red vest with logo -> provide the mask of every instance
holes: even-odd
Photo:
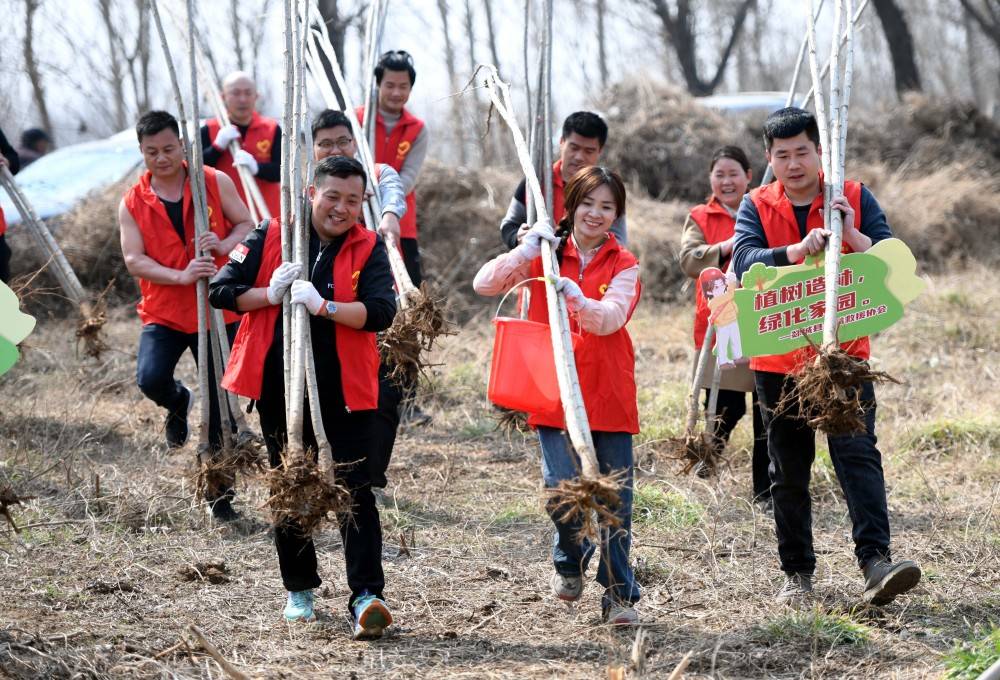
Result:
[[[735,226],[735,219],[714,196],[708,203],[697,206],[691,210],[690,217],[700,228],[708,245],[713,245],[733,237]],[[695,307],[694,338],[696,348],[701,349],[708,326],[709,309],[703,295],[700,285],[695,280]],[[725,269],[726,261],[720,261],[720,269]]]
[[[564,192],[565,186],[562,175],[562,163],[561,159],[553,163],[552,174],[553,196],[551,217],[553,225],[558,225],[565,215]],[[542,191],[544,195],[545,188],[543,185]]]
[[[183,243],[168,216],[165,208],[151,186],[151,174],[148,170],[126,193],[124,199],[125,205],[135,221],[142,235],[145,254],[163,266],[183,271],[194,256],[194,215],[189,181],[184,182],[183,207],[185,238]],[[196,284],[186,285],[162,285],[138,278],[142,298],[136,308],[143,325],[155,323],[186,333],[198,332]],[[222,240],[229,235],[232,225],[226,220],[219,192],[216,170],[205,167],[209,228]],[[239,320],[239,315],[228,311],[224,315],[226,324]],[[220,267],[226,263],[228,254],[214,256],[215,264]]]
[[[223,388],[236,394],[253,399],[260,399],[263,380],[264,364],[272,343],[281,308],[280,304],[266,306],[245,314],[233,343],[231,356],[221,383]],[[379,359],[375,333],[350,328],[342,324],[336,324],[336,349],[341,371],[342,391],[348,411],[371,410],[377,408]],[[333,262],[334,301],[342,303],[354,302],[361,271],[367,262],[376,243],[376,235],[359,224],[351,228]],[[254,286],[266,288],[273,273],[281,263],[281,231],[278,219],[273,218],[268,225],[260,266]]]
[[[583,332],[583,338],[575,353],[576,366],[590,429],[594,431],[639,433],[639,426],[635,377],[635,356],[630,336],[624,326],[613,333],[604,336]],[[606,242],[585,269],[581,281],[579,256],[572,239],[566,243],[559,274],[577,281],[587,298],[600,300],[614,277],[619,273],[636,265],[638,261],[631,253],[620,246],[610,233]],[[530,283],[531,291],[528,319],[542,323],[549,323],[544,284],[538,280]],[[529,425],[565,429],[565,422],[562,407],[553,412],[529,414]],[[541,258],[536,258],[531,265],[531,277],[541,277],[543,271]],[[637,284],[636,295],[629,313],[630,319],[641,294],[641,285]],[[571,314],[571,330],[575,333],[582,333],[578,320]]]
[[[273,163],[272,149],[274,137],[279,125],[275,119],[261,116],[254,110],[246,135],[240,141],[241,147],[252,155],[258,163]],[[233,157],[228,149],[223,149],[215,168],[222,171],[232,179],[243,202],[249,205],[250,199],[245,195],[242,184],[233,161]],[[272,217],[280,215],[280,183],[257,179],[257,183]],[[214,140],[220,128],[220,121],[216,118],[210,118],[207,123],[210,140]]]
[[[769,248],[792,245],[802,240],[792,205],[785,194],[783,185],[777,180],[751,192],[750,196],[757,210]],[[796,373],[800,368],[815,357],[815,352],[810,346],[781,355],[769,355],[750,358],[750,368],[754,370],[786,374]],[[821,191],[811,205],[806,224],[807,232],[823,227],[823,195]],[[856,213],[856,222],[861,223],[860,197],[862,185],[858,182],[846,181],[843,193]],[[870,342],[867,336],[840,345],[851,356],[867,360],[870,355]],[[845,241],[842,252],[847,253],[852,252]],[[820,274],[823,265],[820,261]]]
[[[404,108],[400,118],[391,133],[387,135],[384,120],[380,113],[376,115],[375,130],[376,147],[374,150],[375,162],[389,165],[401,173],[404,162],[414,143],[424,127],[424,122],[414,116]],[[407,212],[400,222],[400,238],[417,239],[417,228],[415,194],[411,191],[406,197]],[[365,107],[357,107],[356,114],[359,121],[363,120]]]

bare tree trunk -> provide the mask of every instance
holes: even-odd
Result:
[[[46,103],[42,77],[34,51],[33,30],[35,15],[41,4],[41,0],[25,0],[25,33],[23,43],[23,52],[25,67],[32,89],[34,101],[39,114],[42,126],[54,143],[55,137]]]
[[[139,111],[147,111],[150,107],[150,75],[149,71],[150,59],[150,50],[149,46],[151,38],[150,13],[148,0],[135,0],[136,9],[139,18],[135,57],[139,64],[139,83],[133,78],[137,107]]]
[[[606,48],[606,29],[605,25],[606,5],[605,0],[596,0],[597,29],[598,47],[598,56],[600,80],[602,90],[607,90],[609,78]]]
[[[437,5],[441,19],[445,45],[445,59],[448,72],[451,91],[453,95],[458,93],[460,86],[456,68],[454,48],[452,43],[448,26],[448,5],[447,0],[437,0]],[[460,97],[452,96],[452,116],[454,129],[457,136],[459,155],[459,163],[464,166],[468,164],[468,160],[465,142],[466,138],[462,118]]]
[[[692,95],[703,96],[711,94],[722,82],[728,62],[745,23],[749,11],[755,4],[756,0],[742,0],[735,13],[730,35],[717,64],[714,76],[709,80],[704,80],[701,76],[697,56],[697,37],[694,27],[694,20],[690,0],[676,0],[676,11],[671,10],[667,0],[644,0],[661,22],[664,40],[673,47],[688,90]]]
[[[269,24],[264,21],[255,20],[246,23],[250,42],[250,52],[252,61],[251,74],[256,82],[258,79],[258,55],[261,51],[265,28]],[[260,9],[260,16],[266,16],[269,10],[270,0],[264,0]]]
[[[242,40],[243,27],[240,18],[240,4],[239,0],[230,0],[230,25],[232,37],[232,48],[236,58],[237,65],[237,69],[241,71],[246,71]]]
[[[922,87],[919,72],[915,61],[914,42],[903,12],[894,0],[871,0],[882,24],[893,65],[896,92],[900,96],[908,91],[921,91]]]
[[[115,130],[122,130],[127,126],[125,94],[124,88],[125,82],[124,71],[122,61],[122,52],[119,48],[119,38],[118,33],[120,28],[112,14],[111,0],[99,0],[98,3],[102,21],[106,29],[109,52],[107,78],[114,104],[115,120]]]
[[[317,7],[324,22],[337,59],[340,64],[346,64],[344,52],[347,31],[363,17],[366,9],[364,2],[360,4],[354,12],[347,14],[342,14],[338,0],[318,0]],[[346,105],[346,99],[341,92],[333,71],[333,65],[320,50],[320,59],[326,73],[327,80],[333,89],[341,109]]]
[[[495,29],[492,10],[492,0],[483,0],[483,5],[485,12],[487,27],[489,47],[493,64],[497,69],[498,73],[502,73],[501,65],[497,47]]]

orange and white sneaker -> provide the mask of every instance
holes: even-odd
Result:
[[[392,616],[385,602],[376,596],[365,591],[352,602],[351,608],[354,620],[353,627],[353,639],[373,639],[381,637],[384,631],[393,621]]]

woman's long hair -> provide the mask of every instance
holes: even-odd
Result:
[[[564,215],[557,228],[556,235],[560,237],[560,242],[557,248],[557,255],[561,261],[562,254],[568,239],[573,230],[575,212],[586,197],[602,185],[608,186],[613,196],[616,206],[616,219],[620,218],[625,212],[626,200],[626,189],[620,176],[614,171],[603,166],[591,166],[579,170],[568,182],[564,191]]]

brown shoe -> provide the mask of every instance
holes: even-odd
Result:
[[[774,600],[778,605],[789,605],[794,607],[807,602],[812,598],[813,591],[812,586],[812,574],[802,573],[792,573],[786,575],[784,584]]]

